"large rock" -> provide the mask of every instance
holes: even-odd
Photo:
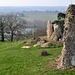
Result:
[[[66,12],[66,16],[65,25],[63,39],[63,47],[62,54],[60,58],[60,62],[58,66],[58,68],[62,68],[71,67],[75,66],[75,59],[74,61],[75,57],[75,5],[69,5],[69,6]]]
[[[52,26],[54,27],[54,31],[50,39],[50,40],[59,41],[60,37],[61,39],[61,34],[59,33],[61,33],[59,25],[55,24]]]
[[[40,54],[42,56],[47,56],[48,54],[46,50],[42,50]]]

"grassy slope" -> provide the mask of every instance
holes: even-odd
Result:
[[[47,62],[50,61],[54,60],[60,55],[62,48],[63,47],[58,47],[58,46],[55,48],[39,48],[41,47],[33,48],[33,47],[29,49],[21,49],[22,45],[23,46],[22,42],[24,41],[21,41],[17,42],[6,42],[4,43],[0,42],[0,75],[75,75],[75,71],[69,70],[62,70],[64,71],[60,70],[47,70],[45,67]],[[46,50],[52,55],[46,56],[40,56],[40,51],[42,50]]]

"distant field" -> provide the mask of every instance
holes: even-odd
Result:
[[[25,17],[21,17],[27,20],[28,21],[33,22],[35,20],[47,21],[50,20],[52,22],[57,19],[57,14],[59,13],[48,13],[44,12],[46,13],[42,12],[40,13],[38,12],[34,13],[36,12],[32,13],[32,12],[27,13],[25,12],[26,13],[21,12],[23,13]],[[0,14],[11,14],[9,13],[14,14],[18,12],[15,11],[11,11],[13,12],[7,11],[0,11]],[[19,11],[18,13],[20,13]]]
[[[46,21],[50,20],[52,22],[57,19],[57,13],[25,13],[25,16],[27,17],[22,17],[31,22],[33,22],[35,20],[39,20]]]

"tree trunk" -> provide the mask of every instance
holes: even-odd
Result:
[[[13,41],[13,30],[11,33],[11,41]]]
[[[1,22],[1,41],[4,42],[4,33],[3,24]]]

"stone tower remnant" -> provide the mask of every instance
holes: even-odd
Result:
[[[47,27],[47,39],[49,40],[53,32],[53,30],[52,26],[51,21],[48,20]]]
[[[58,68],[62,68],[71,67],[75,66],[75,5],[71,4],[71,6],[70,4],[66,12],[65,26],[64,24],[65,27],[64,29],[63,40],[63,47],[62,54],[60,58],[60,65],[59,63]]]

